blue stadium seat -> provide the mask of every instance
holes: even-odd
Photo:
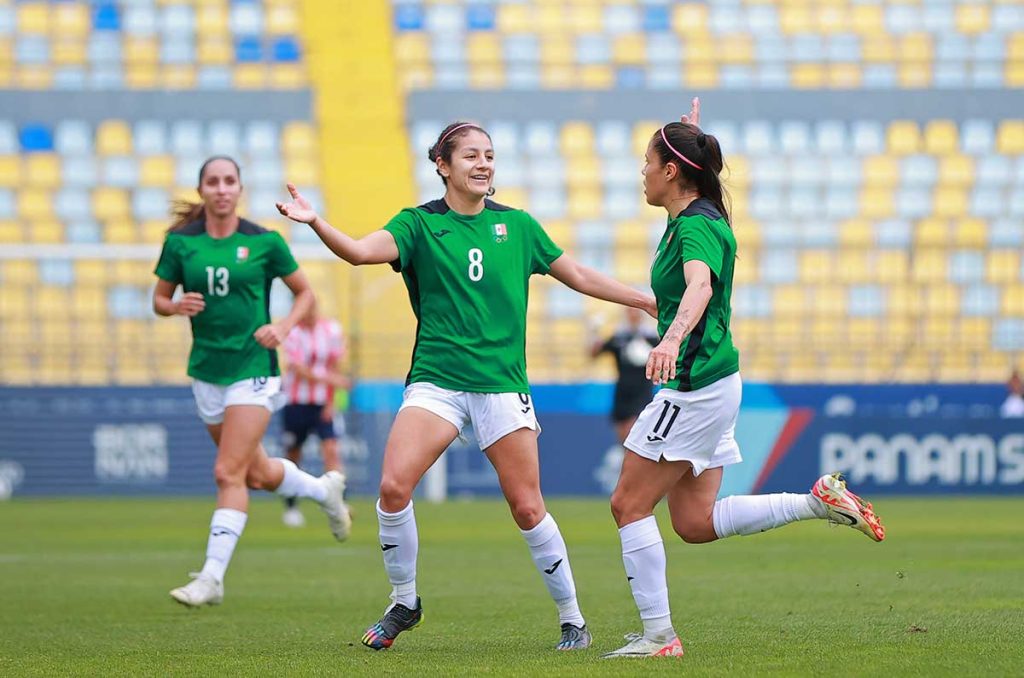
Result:
[[[773,314],[773,300],[770,288],[757,284],[738,286],[734,291],[732,307],[737,317],[768,318]]]
[[[55,150],[64,155],[88,154],[92,152],[93,146],[93,131],[88,123],[78,120],[66,120],[58,123],[54,133],[54,140]]]
[[[900,249],[908,247],[912,243],[913,227],[911,223],[905,219],[888,219],[878,223],[876,229],[876,241],[879,246],[883,248],[895,248]]]
[[[760,279],[767,283],[779,284],[796,282],[799,269],[799,263],[794,250],[774,247],[764,251],[759,258]]]
[[[49,285],[54,285],[68,287],[72,286],[75,280],[74,267],[72,262],[67,259],[60,259],[48,258],[41,260],[39,267],[39,278],[41,283]]]
[[[425,16],[421,4],[406,3],[402,3],[394,6],[394,22],[395,26],[398,31],[418,31],[423,30],[425,23]]]
[[[445,38],[455,35],[459,35],[465,30],[466,22],[462,7],[455,5],[435,5],[428,9],[425,20],[426,29],[437,36]]]
[[[102,31],[119,31],[121,27],[120,19],[117,4],[112,2],[101,2],[94,3],[93,12],[93,26],[95,30]]]
[[[102,240],[101,229],[98,224],[90,220],[82,220],[69,222],[66,229],[66,236],[69,243],[74,244],[99,244]]]
[[[66,187],[57,192],[54,203],[55,214],[62,220],[68,222],[79,221],[89,219],[92,213],[91,197],[87,189]]]
[[[854,285],[849,288],[848,299],[848,311],[851,316],[858,317],[872,317],[881,315],[884,310],[884,297],[882,289],[876,285]]]
[[[594,64],[605,64],[611,61],[612,53],[611,46],[607,38],[604,34],[586,34],[578,37],[576,44],[576,57],[578,62],[585,65]]]
[[[233,84],[233,76],[231,68],[227,66],[208,65],[200,67],[197,72],[196,83],[197,87],[201,89],[230,89]]]
[[[671,18],[669,8],[665,6],[648,6],[643,8],[643,12],[642,27],[645,32],[666,32],[671,30]]]
[[[22,127],[20,131],[19,137],[21,149],[26,152],[37,152],[50,151],[54,150],[54,143],[51,131],[47,126],[36,124],[27,124]]]
[[[496,14],[494,8],[486,4],[472,4],[467,8],[466,17],[467,28],[471,31],[488,31],[495,30],[496,26]]]
[[[294,37],[289,36],[285,36],[275,39],[272,46],[272,57],[275,62],[290,63],[296,63],[301,61],[301,49],[299,43]]]
[[[45,36],[24,35],[19,37],[15,45],[14,56],[17,63],[28,65],[36,65],[48,63],[50,58],[50,49],[49,42]]]
[[[150,6],[136,5],[125,7],[125,12],[123,18],[124,31],[130,36],[135,37],[152,37],[156,32],[158,23],[157,18],[157,14],[154,8]]]
[[[646,76],[645,71],[642,67],[636,66],[623,66],[616,69],[615,76],[615,81],[616,87],[624,89],[635,89],[644,87],[646,84]]]
[[[642,19],[639,11],[634,6],[610,4],[605,6],[603,20],[604,31],[613,36],[618,34],[638,32],[642,30]]]
[[[235,45],[236,61],[240,63],[258,63],[262,61],[262,46],[258,37],[252,36],[245,36],[237,39]]]
[[[15,34],[17,30],[17,22],[13,5],[9,4],[0,5],[0,36],[7,37]]]
[[[648,84],[650,88],[662,90],[671,90],[679,88],[682,82],[682,77],[679,67],[674,65],[655,65],[650,70],[648,74]]]
[[[84,90],[89,82],[88,72],[84,68],[78,67],[61,67],[54,70],[52,84],[52,88],[56,90]]]
[[[1024,320],[1017,318],[1002,318],[995,322],[993,328],[993,348],[1002,351],[1012,351],[1024,349]]]
[[[15,217],[17,212],[16,203],[13,192],[8,189],[0,188],[0,219],[10,219]]]
[[[966,286],[961,297],[961,313],[966,316],[993,316],[998,314],[999,308],[999,290],[991,285],[979,284]]]
[[[985,267],[985,255],[980,251],[961,250],[953,252],[950,258],[950,267],[949,276],[951,281],[961,284],[974,283],[980,283],[984,279]]]

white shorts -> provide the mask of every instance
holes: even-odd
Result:
[[[284,394],[280,391],[281,381],[280,377],[251,377],[226,385],[215,384],[193,379],[192,388],[200,418],[207,424],[222,424],[225,409],[230,406],[245,405],[260,405],[274,413],[284,404]]]
[[[742,393],[742,382],[739,374],[735,373],[698,390],[683,392],[671,389],[661,389],[641,413],[625,441],[625,448],[651,460],[686,461],[691,463],[695,477],[708,468],[720,467],[740,462],[742,458],[734,434]]]
[[[477,393],[448,390],[423,381],[409,385],[404,391],[403,402],[399,411],[408,407],[421,407],[451,423],[461,434],[465,424],[471,423],[481,449],[485,450],[506,435],[521,428],[527,428],[540,433],[541,429],[536,417],[532,399],[528,394],[508,393]]]

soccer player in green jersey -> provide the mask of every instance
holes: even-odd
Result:
[[[529,277],[548,273],[577,292],[654,313],[654,299],[576,262],[561,251],[528,213],[489,201],[496,166],[490,136],[474,123],[453,123],[444,130],[428,153],[446,188],[444,198],[402,211],[383,228],[357,241],[333,228],[289,185],[293,201],[277,208],[292,220],[308,223],[331,250],[353,265],[390,263],[403,276],[419,326],[404,398],[386,444],[377,509],[385,568],[393,588],[391,604],[381,619],[367,630],[362,642],[373,649],[389,648],[398,634],[419,624],[423,612],[416,588],[417,533],[411,496],[423,475],[470,422],[480,445],[495,469],[513,517],[558,608],[561,627],[560,650],[583,649],[592,642],[577,601],[567,550],[555,520],[548,514],[540,491],[537,437],[539,430],[525,370],[525,340]]]
[[[732,496],[716,501],[724,466],[742,461],[734,433],[741,397],[738,354],[730,335],[731,298],[736,246],[719,176],[724,164],[718,140],[699,129],[699,103],[695,100],[692,115],[663,127],[653,135],[646,152],[643,173],[647,203],[667,209],[669,219],[651,268],[652,287],[657,298],[659,343],[648,358],[646,377],[662,387],[638,418],[625,442],[626,452],[618,482],[611,499],[611,510],[619,528],[625,572],[643,623],[643,633],[627,635],[628,643],[605,657],[683,656],[683,648],[671,624],[666,579],[666,559],[662,540],[653,512],[655,505],[666,496],[674,531],[687,543],[701,543],[732,536],[754,534],[804,519],[826,519],[854,527],[878,542],[884,538],[884,529],[868,504],[846,489],[838,474],[822,476],[807,494],[783,493],[753,496]]]
[[[248,488],[276,491],[281,496],[309,497],[322,505],[334,536],[340,541],[347,537],[351,520],[343,500],[345,477],[333,470],[318,479],[305,473],[286,459],[269,459],[261,443],[271,415],[279,403],[280,377],[276,348],[314,302],[314,294],[281,235],[239,217],[235,211],[242,189],[239,167],[233,159],[219,156],[208,159],[200,168],[198,190],[202,203],[178,205],[175,223],[169,231],[155,272],[158,278],[153,297],[154,310],[161,316],[184,315],[190,319],[194,339],[187,369],[199,413],[218,449],[213,471],[217,487],[217,507],[211,520],[205,564],[191,582],[170,592],[173,599],[189,607],[222,603],[224,574],[247,519]],[[290,314],[276,323],[269,318],[270,283],[279,276],[296,296]],[[179,284],[184,292],[177,301],[172,297]]]

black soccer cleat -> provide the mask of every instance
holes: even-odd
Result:
[[[416,603],[416,609],[410,609],[403,605],[396,603],[386,611],[382,618],[367,630],[361,640],[364,645],[372,649],[378,650],[390,648],[395,639],[401,632],[413,629],[422,622],[423,616],[421,599],[417,596]]]
[[[585,624],[581,627],[577,627],[570,623],[563,623],[561,626],[561,637],[556,649],[561,650],[571,650],[584,649],[589,648],[592,642],[592,638]]]

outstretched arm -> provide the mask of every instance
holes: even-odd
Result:
[[[585,295],[611,302],[644,310],[653,317],[657,318],[657,309],[654,297],[636,290],[594,269],[579,263],[568,255],[562,254],[550,265],[550,274],[565,285]]]
[[[686,287],[675,318],[666,331],[660,343],[651,351],[646,368],[646,377],[656,385],[665,383],[675,378],[676,365],[682,341],[688,336],[703,315],[712,296],[711,271],[707,264],[698,260],[692,260],[684,263],[684,275]]]
[[[339,231],[317,214],[310,202],[301,195],[293,184],[289,183],[287,187],[292,199],[289,203],[276,203],[277,210],[284,216],[296,222],[308,224],[326,246],[340,258],[353,265],[389,263],[399,258],[399,250],[391,233],[383,230],[376,231],[358,240]]]

